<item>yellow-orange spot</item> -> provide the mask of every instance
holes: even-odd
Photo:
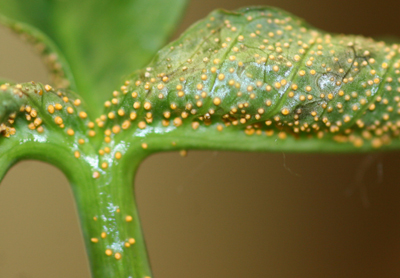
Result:
[[[53,105],[48,105],[47,109],[50,114],[53,114],[55,111],[55,109]]]
[[[121,259],[121,254],[117,252],[117,254],[116,252],[114,256],[115,258],[117,260]]]
[[[173,124],[177,127],[181,125],[182,125],[182,119],[179,117],[178,117],[173,120]]]
[[[136,102],[133,104],[133,108],[136,109],[140,108],[140,102]]]
[[[111,256],[113,253],[111,249],[106,249],[105,253],[107,256]]]
[[[58,116],[57,117],[56,116],[54,120],[56,124],[61,125],[63,122],[62,118]]]
[[[114,112],[109,112],[107,116],[108,116],[109,119],[114,119],[115,117],[115,116]]]
[[[55,104],[55,109],[57,110],[61,110],[62,109],[62,105],[58,103]]]
[[[287,108],[283,108],[281,111],[282,114],[284,115],[288,115],[290,112],[291,111]]]
[[[100,177],[100,173],[96,171],[94,173],[93,171],[92,177],[96,179]]]
[[[51,91],[52,90],[52,86],[48,85],[45,85],[44,87],[47,92]]]
[[[119,109],[117,112],[119,116],[124,116],[125,115],[125,111],[123,109]]]
[[[37,117],[37,111],[34,109],[32,109],[30,113],[30,116],[34,118]]]
[[[284,139],[288,136],[287,135],[286,133],[282,131],[283,132],[279,132],[278,135],[278,136],[280,139]]]
[[[127,222],[131,222],[133,220],[132,216],[129,215],[125,217],[125,221]]]
[[[112,131],[114,134],[118,134],[119,133],[121,129],[119,125],[116,125],[112,127]]]
[[[144,107],[146,110],[150,110],[151,108],[152,107],[150,102],[146,102],[144,103]]]
[[[120,152],[116,152],[115,154],[115,158],[118,159],[119,159],[123,156],[122,155]]]
[[[83,111],[82,110],[79,114],[79,117],[83,119],[87,118],[87,113]]]
[[[135,120],[137,115],[136,112],[131,112],[130,114],[130,118],[131,120]]]
[[[142,121],[138,123],[138,127],[141,129],[147,128],[146,127],[146,123],[143,121]]]
[[[129,128],[131,124],[129,120],[127,120],[123,122],[121,126],[123,130],[124,129],[125,130]]]
[[[34,124],[36,127],[40,125],[42,122],[41,118],[36,118],[33,123],[34,123]]]
[[[197,122],[193,122],[191,125],[194,130],[196,130],[199,126],[200,124]]]
[[[91,238],[91,242],[96,243],[99,241],[98,238]]]

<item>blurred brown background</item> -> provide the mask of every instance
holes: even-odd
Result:
[[[189,152],[188,157],[182,158],[176,152],[152,156],[142,164],[136,179],[136,191],[155,278],[172,278],[313,277],[400,277],[400,200],[399,153],[352,155],[309,155],[212,152]],[[90,278],[73,201],[67,180],[58,169],[42,163],[27,161],[13,167],[0,186],[0,278]],[[399,19],[400,1],[337,0],[333,1],[310,0],[306,1],[282,0],[257,1],[221,0],[192,0],[178,33],[216,8],[234,9],[246,5],[270,5],[280,7],[306,19],[315,26],[331,32],[363,34],[369,36],[392,34],[400,36]],[[46,82],[46,73],[39,59],[34,56],[30,48],[1,28],[0,33],[0,75],[22,82],[32,80]]]

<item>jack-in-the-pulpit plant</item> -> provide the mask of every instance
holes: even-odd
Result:
[[[360,152],[400,148],[400,45],[392,45],[359,36],[334,35],[314,28],[295,16],[276,8],[264,7],[245,8],[235,11],[217,10],[190,28],[177,40],[162,48],[148,65],[125,78],[117,89],[113,89],[118,79],[115,74],[123,75],[143,64],[151,53],[140,38],[160,47],[184,5],[184,1],[166,4],[161,1],[123,1],[87,2],[78,8],[78,1],[39,1],[29,8],[42,9],[40,13],[29,13],[19,1],[14,0],[0,4],[11,19],[2,17],[0,21],[35,44],[49,65],[55,81],[54,85],[44,85],[33,82],[18,84],[4,81],[0,88],[0,169],[2,177],[11,166],[22,159],[36,159],[52,163],[61,169],[70,181],[79,214],[93,278],[152,278],[132,188],[135,172],[142,160],[152,153],[171,150],[204,149],[255,151],[330,152]],[[63,14],[73,11],[87,17],[87,26]],[[159,22],[167,24],[153,27],[147,17],[153,18],[162,17]],[[47,36],[29,25],[15,21],[15,19],[33,24],[47,32]],[[116,52],[104,58],[111,44]],[[107,101],[102,93],[107,90],[111,92]],[[108,29],[109,24],[114,27],[114,33]]]

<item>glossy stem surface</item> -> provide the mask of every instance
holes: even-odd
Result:
[[[80,179],[79,184],[73,185],[75,198],[81,220],[81,224],[90,261],[93,278],[123,277],[132,278],[152,277],[140,222],[132,185],[134,173],[139,163],[139,159],[129,161],[130,171],[124,171],[122,163],[115,159],[109,161],[107,169],[97,168],[98,162],[95,157],[86,157],[87,165],[92,164],[90,172]]]
[[[5,141],[2,146],[4,151],[0,155],[0,163],[1,175],[13,164],[22,159],[36,159],[51,163],[61,169],[70,181],[81,223],[82,230],[90,263],[93,278],[147,278],[152,277],[134,194],[133,183],[135,174],[141,161],[150,154],[162,151],[168,151],[194,149],[247,151],[273,151],[344,152],[349,151],[349,145],[342,145],[343,149],[338,149],[336,145],[310,143],[306,141],[298,141],[290,137],[281,140],[263,135],[239,133],[234,129],[227,129],[223,133],[214,126],[205,127],[195,130],[189,125],[184,125],[179,128],[158,128],[146,130],[135,129],[130,133],[114,135],[112,142],[95,147],[87,143],[78,157],[66,144],[59,144],[60,140],[46,141],[29,141],[16,145]],[[358,151],[366,151],[362,147]]]
[[[99,165],[99,156],[94,154],[93,148],[87,155],[76,158],[71,150],[49,142],[26,142],[17,146],[5,143],[3,145],[3,151],[0,155],[0,173],[2,177],[11,166],[24,159],[34,159],[50,163],[58,167],[66,176],[70,182],[79,216],[89,261],[93,278],[108,278],[112,277],[131,278],[140,278],[151,277],[151,272],[138,214],[132,185],[134,174],[143,156],[138,156],[122,163],[116,159],[109,161],[107,169],[102,169]]]

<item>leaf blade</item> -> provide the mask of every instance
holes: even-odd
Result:
[[[400,54],[398,45],[389,45],[359,36],[332,35],[314,28],[298,18],[277,8],[246,8],[236,12],[216,11],[189,29],[176,41],[159,51],[154,60],[146,68],[133,74],[126,82],[115,105],[109,105],[104,114],[104,120],[108,114],[117,115],[119,110],[124,111],[124,116],[108,118],[104,127],[111,130],[115,126],[131,126],[124,140],[132,136],[146,136],[152,132],[169,133],[192,126],[194,130],[215,129],[234,135],[242,132],[250,136],[259,135],[266,142],[265,150],[276,150],[275,146],[267,145],[273,142],[285,142],[306,146],[305,151],[334,151],[336,145],[338,150],[366,151],[397,146],[399,132],[397,126],[400,122],[397,103],[400,99],[396,94],[400,89],[400,80],[392,78],[399,73]],[[282,150],[296,150],[295,146],[282,143]],[[321,148],[321,142],[329,143],[329,148]]]
[[[111,91],[117,89],[121,75],[142,67],[151,59],[154,54],[166,41],[175,27],[186,5],[186,0],[167,1],[157,0],[147,1],[121,0],[117,4],[113,1],[60,1],[52,0],[20,1],[11,0],[0,3],[0,10],[11,17],[34,25],[42,30],[55,41],[68,60],[75,78],[78,90],[86,100],[86,102],[93,104],[88,108],[93,112],[99,112],[103,103]]]

